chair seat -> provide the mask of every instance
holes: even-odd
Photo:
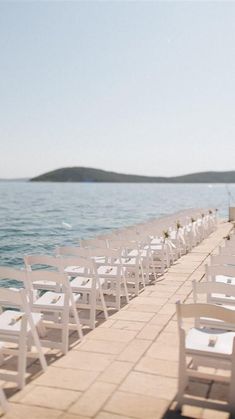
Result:
[[[136,267],[138,264],[138,262],[135,257],[127,257],[129,256],[121,258],[122,262],[122,265],[126,267]]]
[[[7,310],[0,314],[0,334],[11,334],[20,333],[21,325],[21,318],[23,313],[19,311],[13,310]],[[42,315],[39,313],[32,313],[32,316],[34,324],[37,325],[42,319]],[[27,324],[27,329],[28,333],[30,330],[30,326],[28,322]]]
[[[138,251],[137,249],[131,249],[133,250],[129,251],[127,257],[128,259],[128,256],[133,257],[137,257],[139,254],[140,252],[141,254],[142,250]]]
[[[85,271],[84,267],[74,266],[69,266],[65,268],[64,272],[67,273],[67,274],[72,276],[80,274],[80,275],[84,274],[84,270]]]
[[[81,289],[80,290],[84,289],[85,290],[91,290],[92,286],[92,278],[88,278],[80,276],[76,277],[70,282],[70,284],[73,290],[75,290],[77,288]],[[100,279],[100,284],[103,285],[105,281],[104,279]],[[99,287],[99,285],[97,282],[96,284],[96,289],[100,288]]]
[[[186,337],[186,350],[191,353],[195,353],[203,351],[209,355],[210,353],[213,354],[221,355],[221,357],[232,354],[233,340],[235,336],[235,332],[230,332],[219,330],[207,328],[201,329],[193,328],[189,330],[189,331]],[[214,346],[210,345],[211,338],[215,339],[215,343]]]
[[[49,291],[47,292],[46,292],[33,303],[33,307],[38,309],[42,309],[43,307],[46,309],[53,308],[53,310],[56,309],[61,309],[64,307],[65,299],[65,295],[62,293],[57,293]],[[75,302],[79,301],[80,296],[79,294],[73,294]],[[70,301],[70,305],[71,307],[71,303]]]
[[[118,273],[118,266],[115,266],[103,265],[99,267],[98,268],[98,272],[99,276],[100,276],[104,278],[113,278],[117,277]]]
[[[151,247],[153,245],[157,245],[162,244],[162,239],[159,238],[155,238],[151,240]]]
[[[231,296],[223,294],[212,293],[211,296],[211,298],[217,300],[221,300],[225,301],[229,303],[230,301],[233,305],[235,302],[235,297],[233,296]],[[228,306],[229,308],[231,307],[229,306]]]
[[[215,280],[219,282],[228,283],[235,284],[235,277],[233,277],[222,275],[216,275],[215,278]]]

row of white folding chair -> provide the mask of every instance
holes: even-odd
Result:
[[[32,267],[41,265],[56,268],[62,277],[66,276],[66,291],[70,298],[69,301],[73,308],[73,317],[75,318],[77,326],[79,325],[80,336],[82,338],[81,323],[93,328],[95,327],[96,319],[96,310],[103,309],[107,319],[107,311],[102,292],[102,289],[93,261],[80,256],[76,256],[71,257],[71,250],[67,257],[57,257],[42,255],[30,255],[25,257],[25,261],[27,270],[32,270]],[[82,319],[77,318],[76,309],[79,310],[88,311],[88,316],[86,316]],[[60,286],[52,288],[53,284],[49,283],[46,286],[50,291],[60,291]],[[36,288],[45,289],[45,285],[45,281],[37,281]],[[45,269],[41,270],[38,270],[38,276],[43,275],[46,277]],[[64,248],[58,248],[57,253],[60,251],[62,252]],[[98,305],[101,300],[102,308]],[[71,323],[70,329],[75,328]],[[68,317],[67,311],[64,315]],[[68,338],[68,333],[64,335]]]
[[[176,307],[180,342],[179,345],[179,365],[177,401],[177,407],[180,411],[184,404],[195,405],[201,407],[219,410],[225,410],[235,415],[235,331],[235,311],[228,308],[211,304],[183,304],[177,303]],[[189,397],[186,393],[187,386],[190,378],[195,380],[196,378],[210,380],[217,382],[227,383],[229,385],[228,400],[227,406],[222,402],[206,399]],[[197,319],[203,319],[204,322],[210,322],[211,319],[220,324],[220,329],[215,329],[214,326],[205,328],[204,324],[198,324]],[[187,319],[187,325],[190,318],[196,322],[196,326],[191,327],[188,332],[183,320]],[[225,369],[231,371],[230,377],[220,371]],[[226,331],[226,325],[232,325],[232,331]],[[187,362],[190,357],[190,363]],[[209,371],[208,368],[214,368]],[[200,367],[208,367],[203,369]]]
[[[120,240],[138,241],[140,252],[145,273],[145,280],[146,284],[149,282],[150,274],[153,274],[155,281],[159,271],[162,275],[170,265],[170,247],[161,240],[158,239],[158,242],[152,244],[152,240],[146,232],[142,233],[131,232],[129,231],[124,233],[123,233],[118,236]]]
[[[145,283],[139,246],[138,242],[118,239],[106,240],[107,247],[104,247],[104,244],[102,240],[91,240],[83,241],[82,244],[91,247],[78,247],[68,246],[57,248],[57,254],[69,255],[76,255],[82,257],[93,257],[99,267],[100,264],[110,265],[110,249],[122,252],[119,254],[114,254],[116,257],[115,266],[121,258],[121,263],[128,287],[132,293],[133,282],[134,280],[134,289],[135,295],[138,295],[141,283],[144,288]]]
[[[127,302],[129,302],[129,298],[126,279],[125,268],[122,263],[121,252],[120,250],[115,250],[107,248],[89,248],[83,249],[75,247],[61,247],[57,249],[57,254],[64,256],[69,254],[74,256],[74,266],[72,271],[71,268],[67,268],[67,272],[71,275],[83,275],[83,270],[81,270],[82,263],[82,258],[90,258],[93,265],[93,269],[95,273],[96,281],[99,285],[99,291],[105,316],[107,318],[107,313],[106,306],[115,307],[118,311],[121,306],[121,299],[124,294]],[[114,303],[109,300],[105,306],[105,302],[103,298],[103,294],[113,295],[115,299]],[[76,260],[76,255],[81,258],[80,260]],[[65,257],[64,263],[68,263]]]

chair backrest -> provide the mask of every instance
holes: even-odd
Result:
[[[80,241],[80,246],[83,248],[107,248],[107,242],[106,240],[98,239],[85,239]]]
[[[56,253],[57,255],[66,256],[74,256],[85,257],[85,258],[89,257],[90,253],[90,249],[88,248],[84,248],[72,246],[63,246],[61,247],[57,247],[56,249]]]
[[[36,270],[32,271],[27,271],[27,285],[30,305],[34,302],[35,298],[34,290],[38,288],[39,283],[41,289],[45,291],[53,289],[58,292],[65,292],[66,296],[66,301],[70,300],[72,295],[69,279],[67,274],[62,273],[53,271],[41,270]]]
[[[179,329],[182,325],[183,318],[189,318],[196,319],[202,317],[206,319],[213,319],[222,321],[231,324],[235,324],[235,311],[229,309],[224,307],[213,304],[204,303],[182,304],[180,302],[176,302],[176,308],[177,318]]]
[[[24,260],[27,271],[31,271],[33,266],[36,269],[44,267],[55,268],[58,272],[60,269],[60,259],[54,256],[48,255],[26,255],[25,257],[24,255]]]
[[[219,299],[219,295],[223,296],[226,295],[233,297],[235,297],[235,286],[232,284],[230,284],[222,282],[212,281],[208,281],[198,282],[194,280],[193,282],[192,280],[194,304],[195,303],[196,303],[198,299],[198,294],[203,294],[207,296],[207,302],[209,302],[212,294],[218,294],[218,301]]]
[[[235,256],[235,246],[228,245],[230,246],[219,246],[219,255],[231,255]]]
[[[69,267],[73,266],[79,268],[84,268],[85,271],[89,271],[91,273],[95,271],[95,265],[91,258],[77,257],[79,256],[61,257],[63,256],[59,257],[60,261],[60,266],[61,266],[63,270]]]
[[[25,285],[26,278],[26,274],[25,270],[16,269],[11,267],[1,266],[0,269],[0,280],[4,280],[11,281],[11,280],[19,282]]]
[[[210,259],[210,264],[213,265],[235,265],[235,255],[225,255],[219,254],[221,255],[212,255]]]
[[[120,240],[110,240],[108,241],[110,250],[111,249],[114,249],[121,250],[122,256],[127,257],[130,250],[137,250],[139,255],[139,243],[138,241],[126,240],[122,239],[124,240],[118,239]]]
[[[235,266],[229,265],[213,265],[211,266],[205,265],[205,271],[207,280],[211,280],[214,281],[216,276],[218,275],[222,275],[231,277],[235,277]]]
[[[90,257],[92,258],[99,257],[103,257],[107,260],[106,261],[112,262],[110,261],[120,260],[122,254],[121,249],[117,249],[103,248],[101,249],[97,248],[95,249],[91,249],[90,253]]]
[[[25,306],[27,300],[26,295],[26,291],[23,289],[19,289],[1,288],[0,297],[0,306],[6,308],[17,308],[23,311],[26,311]]]
[[[116,239],[115,239],[112,239],[108,241],[110,250],[111,249],[138,249],[139,247],[139,242],[135,240]]]

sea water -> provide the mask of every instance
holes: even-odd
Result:
[[[219,209],[219,215],[226,218],[228,211],[228,202],[235,193],[235,185],[229,185],[229,189],[225,184],[128,184],[106,183],[46,183],[16,182],[0,182],[0,265],[17,266],[23,266],[23,255],[37,253],[52,254],[56,246],[69,245],[78,245],[80,239],[91,237],[110,232],[115,229],[142,222],[154,217],[159,217],[170,214],[183,209],[206,207]]]

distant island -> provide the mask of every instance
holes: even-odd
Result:
[[[45,173],[33,178],[29,179],[29,181],[36,182],[84,182],[131,183],[235,183],[235,171],[217,172],[203,172],[171,177],[156,177],[136,175],[128,174],[124,174],[92,168],[82,167],[67,167]]]

